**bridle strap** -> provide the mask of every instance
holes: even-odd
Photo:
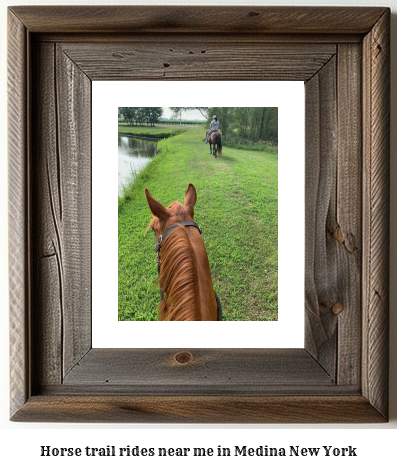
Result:
[[[200,226],[193,221],[184,221],[172,226],[171,226],[162,234],[158,237],[155,249],[156,254],[158,254],[161,248],[161,245],[167,235],[175,229],[181,226],[191,226],[196,227],[199,231],[201,235],[202,231],[202,230]]]

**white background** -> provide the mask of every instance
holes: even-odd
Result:
[[[304,82],[252,82],[248,88],[244,82],[220,82],[215,106],[262,106],[278,107],[279,128],[278,223],[278,277],[279,320],[275,322],[235,322],[211,323],[210,329],[206,323],[117,322],[118,278],[117,161],[117,114],[119,106],[191,105],[192,89],[195,95],[201,97],[201,106],[210,106],[206,101],[208,82],[106,82],[98,81],[92,83],[93,99],[93,139],[92,214],[93,232],[92,236],[93,316],[93,347],[132,348],[171,348],[179,345],[181,337],[190,348],[302,348],[304,343]],[[200,225],[200,211],[195,211],[196,222]],[[152,217],[148,206],[147,213],[147,225]],[[293,193],[293,210],[289,200]],[[154,235],[150,232],[146,237],[151,237],[155,243]],[[291,226],[293,229],[293,243],[291,243]],[[172,201],[163,201],[167,207]],[[257,248],[261,251],[261,240]]]
[[[125,458],[40,458],[39,445],[95,447],[110,445],[125,446],[206,446],[210,447],[244,445],[255,447],[261,445],[285,447],[292,445],[311,447],[326,445],[357,447],[358,458],[309,458],[223,458],[221,462],[230,468],[246,467],[252,470],[260,470],[276,466],[293,466],[295,470],[316,470],[352,469],[352,465],[358,469],[396,469],[395,445],[397,441],[397,294],[396,286],[397,262],[396,244],[397,236],[397,167],[395,158],[397,151],[397,104],[396,100],[397,80],[397,0],[362,0],[358,2],[343,0],[334,3],[324,0],[304,2],[300,5],[375,5],[390,6],[392,10],[392,26],[391,125],[391,242],[391,299],[390,404],[390,423],[383,425],[304,425],[274,426],[270,425],[240,426],[227,425],[191,426],[108,425],[102,424],[20,424],[8,422],[8,338],[7,235],[7,187],[6,134],[6,57],[5,53],[6,37],[6,6],[13,4],[62,4],[57,0],[26,2],[1,2],[1,21],[0,25],[1,43],[1,115],[1,158],[0,162],[1,226],[0,304],[1,308],[0,343],[1,354],[0,369],[1,388],[0,393],[0,431],[1,437],[0,462],[4,469],[23,468],[48,470],[85,469],[90,462],[98,470],[106,470],[115,465],[121,470],[142,469],[147,466],[173,470],[220,469],[220,458],[195,458],[136,460],[132,462]],[[235,5],[245,3],[230,1],[224,2],[217,0],[206,4]],[[110,0],[102,2],[85,0],[86,4],[109,4]],[[288,5],[292,2],[278,0],[270,4]],[[183,2],[165,2],[157,1],[157,4],[183,4]],[[258,1],[244,4],[263,5],[267,3]],[[81,4],[81,1],[69,1],[64,4]],[[154,3],[142,0],[140,4]],[[196,0],[193,4],[205,4]]]

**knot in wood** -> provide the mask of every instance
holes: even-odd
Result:
[[[333,235],[334,239],[336,239],[341,245],[344,241],[344,235],[342,230],[340,226],[338,225],[335,230]]]
[[[187,364],[192,362],[193,360],[193,356],[190,352],[186,351],[183,351],[176,354],[175,353],[174,360],[179,364]]]
[[[342,303],[340,302],[335,302],[331,308],[332,313],[337,316],[341,314],[344,308]]]

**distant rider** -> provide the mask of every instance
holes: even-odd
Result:
[[[216,115],[214,115],[212,120],[210,124],[211,128],[209,132],[207,134],[206,143],[208,143],[208,141],[210,134],[214,131],[218,131],[219,127],[219,123],[218,119]]]

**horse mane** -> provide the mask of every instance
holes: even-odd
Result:
[[[194,251],[183,225],[168,235],[168,237],[163,241],[161,249],[160,284],[164,293],[164,297],[159,307],[160,313],[160,320],[179,321],[192,321],[197,320],[194,315],[200,313],[200,307],[198,287],[198,275],[196,259]]]

